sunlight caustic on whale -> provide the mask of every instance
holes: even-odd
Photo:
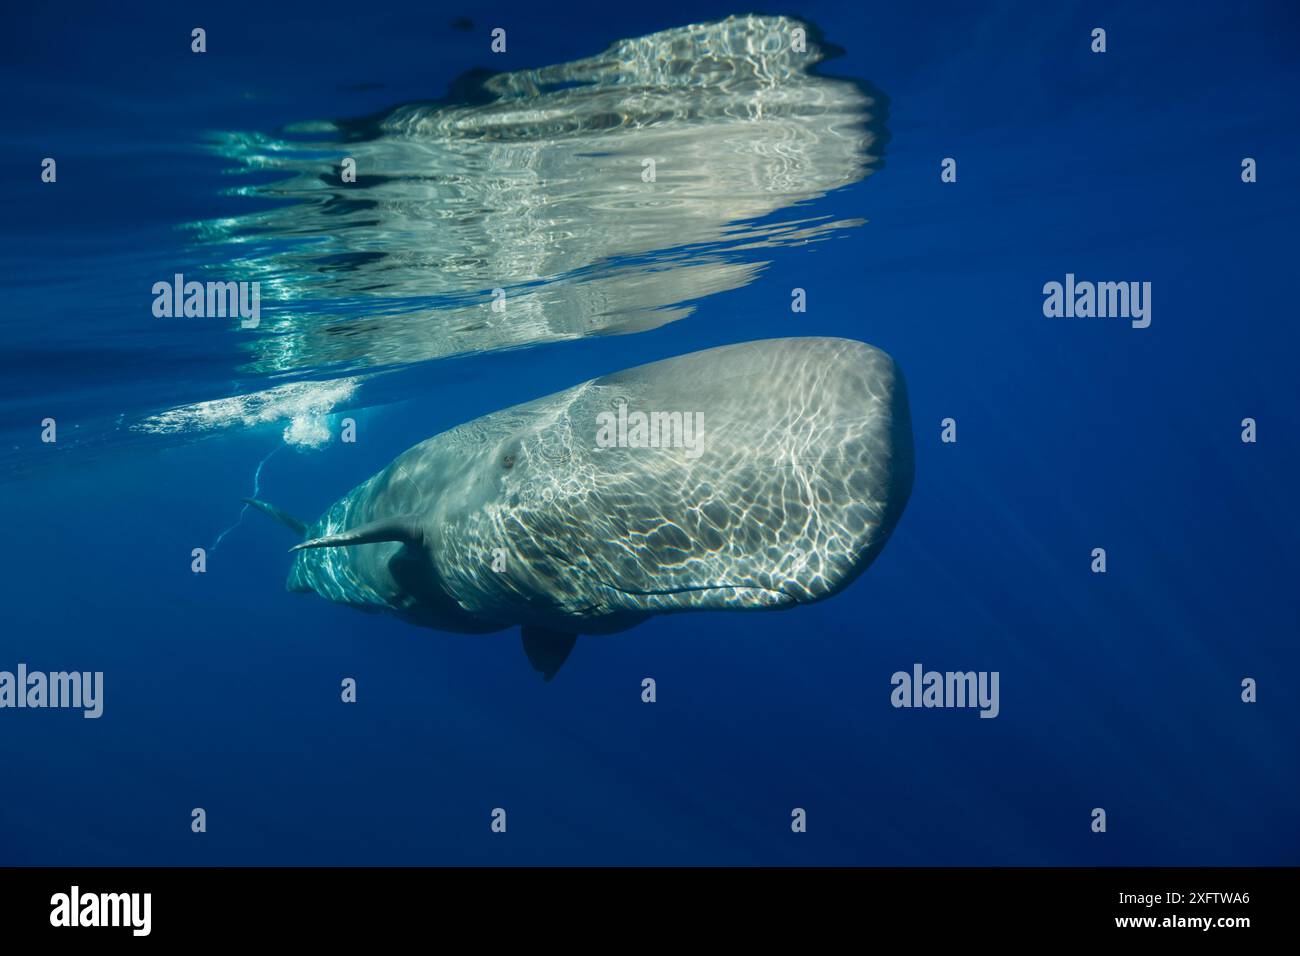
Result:
[[[548,679],[565,659],[576,635],[623,631],[653,614],[697,610],[782,609],[830,597],[851,582],[881,552],[910,495],[913,467],[911,426],[903,378],[889,355],[861,342],[829,338],[788,338],[722,346],[597,378],[560,393],[482,417],[418,444],[339,500],[309,526],[260,501],[254,503],[301,534],[287,586],[361,609],[390,612],[414,624],[455,632],[489,633],[521,624],[529,659]],[[628,408],[693,415],[698,428],[689,442],[608,442],[611,413],[624,420]]]

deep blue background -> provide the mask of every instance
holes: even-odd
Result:
[[[850,335],[889,350],[908,374],[917,444],[917,487],[896,535],[876,565],[839,598],[791,613],[661,617],[619,637],[582,639],[558,679],[544,686],[527,665],[514,631],[479,640],[427,632],[283,591],[289,536],[251,515],[194,576],[188,555],[233,520],[257,462],[279,442],[279,425],[182,446],[114,431],[116,414],[229,394],[237,354],[231,329],[195,331],[184,345],[158,343],[139,290],[188,262],[178,224],[248,210],[198,140],[209,129],[268,129],[307,117],[364,115],[406,100],[438,97],[464,69],[539,66],[597,53],[613,40],[738,11],[709,1],[681,4],[310,5],[28,5],[0,37],[5,122],[0,440],[14,464],[2,485],[0,668],[104,670],[107,708],[98,722],[60,711],[0,711],[0,864],[460,863],[1300,864],[1300,761],[1296,330],[1297,15],[1292,4],[818,4],[768,9],[808,18],[846,52],[823,72],[865,79],[891,97],[886,164],[873,176],[816,204],[816,212],[871,220],[835,242],[774,252],[772,266],[750,287],[703,300],[694,316],[653,332],[426,364],[384,386],[407,402],[358,412],[363,440],[313,453],[279,450],[263,471],[263,496],[309,518],[410,444],[464,420],[617,369],[715,344],[786,334]],[[889,675],[912,666],[1000,671],[1002,715],[891,709]],[[1083,278],[1153,282],[1153,324],[1044,318],[1040,287],[1070,270]],[[487,29],[509,29],[508,63],[487,54]],[[43,416],[60,420],[60,445],[36,447]],[[38,183],[39,159],[59,157],[58,187]],[[341,677],[359,680],[359,704],[338,703]],[[208,28],[209,54],[189,54],[193,25]],[[1109,53],[1089,53],[1091,27],[1108,29]],[[789,313],[790,287],[808,289],[808,313]],[[1109,574],[1089,573],[1091,548],[1108,549]],[[957,418],[959,443],[939,443],[939,420]],[[939,182],[942,157],[958,158],[958,184]],[[1259,704],[1239,701],[1242,677],[1259,680]],[[1240,182],[1242,156],[1259,160],[1259,183]],[[491,835],[488,814],[507,808],[509,834]],[[809,810],[808,833],[789,832],[793,806]],[[1238,440],[1244,416],[1259,420],[1258,444]],[[642,677],[657,678],[659,703],[640,702]],[[209,832],[189,832],[194,806],[208,809]],[[1091,834],[1089,811],[1108,810],[1109,832]]]

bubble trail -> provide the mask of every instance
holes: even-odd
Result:
[[[265,465],[274,454],[283,447],[283,443],[277,443],[275,447],[260,461],[255,471],[253,483],[253,489],[250,497],[258,499],[260,490],[260,476]],[[220,533],[214,542],[208,550],[209,554],[214,553],[220,544],[228,534],[241,524],[249,506],[244,503],[235,522]]]

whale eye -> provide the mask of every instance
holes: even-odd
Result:
[[[511,469],[515,463],[515,454],[506,454],[502,460],[502,467],[505,469]]]

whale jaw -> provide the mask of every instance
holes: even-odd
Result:
[[[386,518],[356,527],[344,532],[324,536],[299,543],[290,549],[290,553],[306,549],[337,547],[348,547],[357,545],[384,542],[399,542],[412,547],[420,547],[423,542],[423,532],[413,517],[400,516],[393,518]]]

